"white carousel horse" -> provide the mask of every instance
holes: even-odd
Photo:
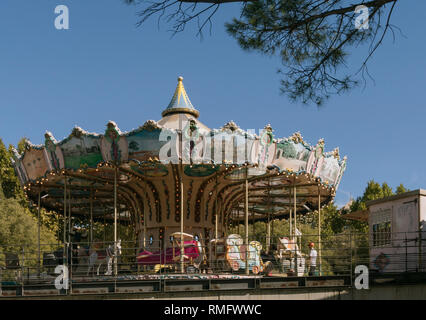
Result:
[[[118,258],[121,254],[121,240],[118,240],[116,245],[117,249],[117,256],[114,255],[114,246],[113,244],[108,246],[104,251],[105,251],[105,255],[100,255],[98,250],[90,248],[89,262],[89,266],[87,271],[87,275],[89,275],[90,271],[94,268],[96,264],[98,264],[97,271],[97,275],[99,275],[99,271],[102,264],[106,262],[107,268],[107,272],[106,270],[105,275],[111,275],[112,273],[112,264],[114,260],[114,259],[118,259]]]
[[[305,259],[300,251],[296,241],[293,237],[292,241],[291,239],[284,237],[278,239],[278,247],[277,245],[278,253],[277,257],[284,269],[284,265],[286,262],[288,267],[299,276],[303,276],[304,271],[305,267]],[[294,265],[291,264],[294,263]]]
[[[282,258],[283,254],[288,255],[295,255],[302,258],[302,254],[300,253],[298,245],[295,239],[291,240],[289,238],[285,237],[280,237],[278,243],[277,250],[278,248],[279,258]]]

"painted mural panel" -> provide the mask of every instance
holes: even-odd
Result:
[[[121,136],[118,128],[116,124],[112,121],[107,124],[107,128],[105,134],[101,139],[100,143],[100,147],[102,155],[104,161],[113,162],[120,162],[127,161],[128,157],[128,144],[125,136]]]
[[[148,161],[149,158],[154,159],[155,157],[159,158],[159,152],[162,147],[168,142],[166,141],[160,141],[160,137],[161,129],[155,129],[153,130],[144,130],[137,132],[132,133],[127,136],[128,150],[130,160],[135,159],[141,161]]]
[[[324,140],[320,139],[314,149],[310,154],[308,159],[307,168],[307,172],[312,174],[316,176],[318,176],[324,160]]]
[[[206,161],[212,161],[215,163],[233,163],[234,155],[234,143],[233,134],[229,134],[226,132],[215,132],[214,136],[210,137],[208,143],[206,143],[206,148],[213,148],[213,154],[211,154],[209,159],[203,159]]]
[[[63,155],[66,168],[78,169],[84,167],[96,167],[98,163],[102,162],[102,155],[100,151],[99,137],[83,136],[78,137],[72,136],[60,145]]]
[[[235,135],[236,155],[238,161],[237,163],[241,164],[251,160],[250,157],[252,148],[253,148],[254,139],[248,138],[246,140],[245,136],[241,135],[237,134],[239,135]]]
[[[182,150],[183,148],[182,158],[184,163],[198,163],[202,162],[205,148],[206,142],[205,138],[202,136],[195,136],[190,138],[184,137],[184,140],[182,142]]]
[[[259,140],[257,140],[258,144],[258,150],[256,162],[258,163],[259,167],[266,167],[272,163],[275,153],[276,145],[273,141],[274,138],[272,133],[272,129],[269,125],[261,132]]]
[[[257,157],[256,150],[255,139],[251,138],[246,139],[245,136],[238,133],[234,133],[215,131],[213,137],[209,134],[204,136],[205,141],[204,145],[203,162],[209,162],[220,163],[224,162],[238,164],[242,164],[248,161],[249,162],[253,163],[257,162]]]
[[[319,177],[325,182],[326,181],[331,184],[334,184],[338,177],[340,172],[340,168],[338,160],[332,155],[328,157],[324,157],[319,173]]]
[[[338,176],[335,182],[335,188],[337,189],[339,185],[342,178],[342,176],[346,168],[346,162],[347,160],[346,155],[341,162],[339,164],[340,168]]]
[[[277,166],[282,170],[286,170],[290,169],[295,172],[306,171],[308,158],[309,158],[310,150],[301,143],[296,143],[291,140],[285,140],[278,143],[277,144],[276,154],[273,163]]]
[[[22,161],[15,156],[13,160],[14,161],[13,165],[14,164],[15,171],[19,178],[21,182],[21,183],[25,184],[29,179]]]
[[[29,179],[34,180],[45,175],[48,170],[48,164],[45,155],[44,149],[31,149],[27,151],[26,150],[23,160],[24,167]]]
[[[45,134],[45,148],[46,156],[48,160],[49,170],[57,170],[63,168],[64,168],[64,159],[62,151],[60,147],[56,144],[54,139],[49,133]]]
[[[273,149],[268,146],[262,146],[259,140],[255,140],[253,143],[250,154],[250,163],[258,164],[258,167],[253,167],[249,168],[248,175],[251,176],[258,176],[262,175],[266,173],[267,163],[268,160],[273,158]],[[275,144],[272,145],[275,146]]]

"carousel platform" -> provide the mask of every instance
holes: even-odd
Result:
[[[110,296],[119,298],[121,294],[143,294],[147,296],[164,297],[162,298],[173,297],[175,293],[196,292],[201,296],[207,292],[217,292],[222,291],[238,293],[239,292],[288,289],[325,288],[340,288],[351,287],[351,276],[323,276],[301,277],[284,277],[278,274],[266,276],[256,275],[214,274],[216,275],[196,274],[165,274],[163,275],[135,275],[87,277],[76,277],[71,280],[69,290],[57,290],[51,280],[33,281],[24,284],[12,283],[3,283],[0,298],[36,298],[45,297],[58,298],[82,296]]]

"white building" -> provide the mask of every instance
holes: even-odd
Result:
[[[370,270],[375,270],[379,272],[426,272],[426,190],[419,189],[405,193],[367,202],[368,212],[370,250]]]

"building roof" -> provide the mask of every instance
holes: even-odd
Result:
[[[426,196],[426,190],[422,189],[418,189],[416,190],[415,190],[387,197],[379,199],[368,201],[366,203],[367,207],[385,202],[387,202],[405,198],[408,197],[418,195]]]
[[[193,106],[185,90],[183,83],[183,77],[179,76],[178,79],[178,83],[174,94],[167,108],[162,112],[162,116],[164,117],[171,114],[180,113],[184,113],[191,114],[198,119],[199,113]]]
[[[360,221],[364,221],[364,222],[368,221],[369,210],[368,209],[366,210],[356,211],[342,215],[342,218],[350,220]]]

